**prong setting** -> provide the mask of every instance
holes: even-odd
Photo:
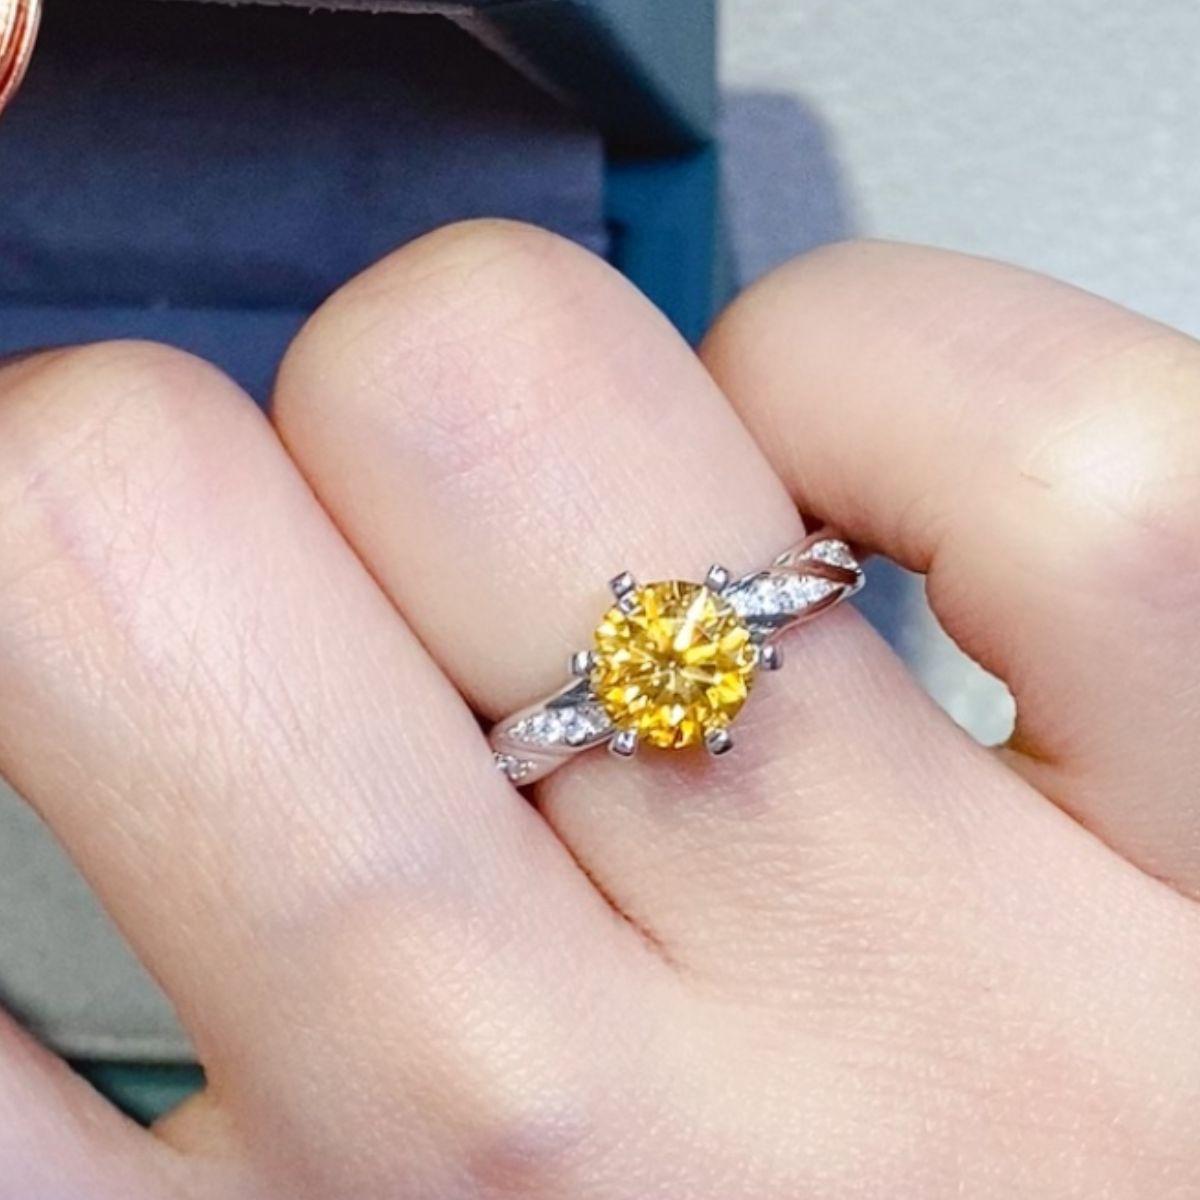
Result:
[[[572,655],[569,661],[569,668],[572,675],[578,678],[588,678],[596,665],[596,656],[594,650],[581,650]]]
[[[704,743],[707,752],[714,757],[719,757],[728,753],[733,747],[734,743],[732,735],[727,728],[711,729],[705,736]]]
[[[721,594],[728,585],[731,579],[731,574],[728,569],[719,564],[713,564],[709,569],[704,581],[704,586],[713,593]]]
[[[609,749],[612,754],[621,758],[630,758],[636,754],[638,747],[638,736],[635,730],[619,730],[609,742]]]
[[[631,572],[625,571],[611,579],[609,586],[622,611],[628,613],[633,609],[635,602],[634,597],[639,587]]]
[[[784,660],[782,648],[774,643],[767,643],[760,646],[758,665],[765,671],[777,671],[783,666]]]
[[[711,565],[702,583],[679,579],[640,583],[626,570],[608,582],[614,599],[595,627],[589,649],[577,651],[569,657],[570,682],[554,693],[498,722],[489,735],[496,763],[507,778],[522,788],[543,778],[575,754],[606,744],[614,756],[626,759],[642,752],[641,746],[673,751],[702,746],[714,758],[732,750],[736,735],[731,731],[758,671],[777,671],[783,664],[785,649],[776,644],[780,634],[829,610],[862,587],[863,577],[855,549],[838,536],[824,529],[777,558],[774,565],[735,579],[722,564]],[[703,661],[703,672],[690,668]]]

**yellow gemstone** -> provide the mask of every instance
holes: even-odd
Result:
[[[720,596],[702,585],[675,580],[644,585],[634,592],[628,613],[615,605],[595,630],[596,663],[590,680],[596,694],[617,729],[635,731],[642,740],[661,748],[679,749],[701,742],[707,733],[727,727],[745,703],[757,660],[748,629],[734,609]]]

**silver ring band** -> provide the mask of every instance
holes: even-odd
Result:
[[[722,631],[735,630],[731,645],[743,640],[739,669],[747,688],[754,669],[773,670],[783,664],[777,640],[783,633],[826,612],[861,589],[865,579],[857,556],[843,537],[821,529],[778,557],[768,568],[734,580],[719,565],[711,568],[703,584],[653,584],[642,590],[626,572],[609,583],[617,601],[609,616],[620,622],[622,612],[634,620],[645,595],[657,588],[685,589],[694,606],[702,602],[711,621],[723,621]],[[497,766],[511,782],[524,787],[543,778],[572,757],[603,744],[623,757],[634,753],[640,740],[638,713],[628,711],[623,701],[629,689],[604,689],[603,665],[595,649],[577,652],[570,660],[571,680],[558,691],[496,723],[489,738]],[[725,714],[717,714],[703,732],[702,741],[711,754],[724,754],[733,745]],[[735,684],[743,681],[730,673]]]

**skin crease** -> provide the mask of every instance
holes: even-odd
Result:
[[[0,1200],[549,1200],[873,1200],[878,1197],[1182,1200],[1200,1195],[1200,847],[1197,772],[1200,360],[1191,341],[1066,287],[991,263],[910,247],[836,246],[783,268],[733,305],[696,358],[631,286],[587,253],[537,230],[489,221],[445,229],[405,248],[348,285],[316,315],[285,357],[269,423],[214,369],[165,348],[123,343],[35,355],[0,369],[0,768],[59,835],[180,1011],[209,1073],[209,1090],[148,1133],[132,1126],[10,1023],[0,1023]],[[871,547],[927,572],[938,615],[967,650],[1009,679],[1021,713],[1018,741],[1001,755],[974,745],[923,697],[889,649],[847,608],[788,638],[786,668],[756,685],[727,758],[586,755],[525,800],[494,773],[479,727],[553,686],[605,607],[604,580],[626,567],[642,578],[699,578],[714,558],[740,574],[800,537],[797,509],[816,512]]]

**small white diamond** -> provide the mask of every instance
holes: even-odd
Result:
[[[526,717],[508,731],[508,736],[527,744],[546,747],[565,744],[574,747],[583,745],[597,735],[608,731],[610,723],[606,713],[599,705],[583,704],[576,707],[554,708],[546,709]]]
[[[611,722],[606,712],[599,704],[585,703],[570,711],[570,723],[567,727],[567,742],[573,745],[581,744],[597,735],[607,733],[611,727]]]
[[[791,612],[797,612],[823,599],[838,589],[840,585],[830,580],[818,576],[796,575],[781,582],[781,590],[784,606]]]
[[[803,557],[850,570],[859,570],[859,565],[848,545],[843,541],[833,539],[815,543],[806,553]]]
[[[522,782],[534,769],[535,763],[506,754],[496,754],[495,758],[496,766],[506,777],[509,781],[515,784]]]
[[[759,575],[726,594],[730,604],[743,619],[777,613],[780,607],[780,596],[778,590],[778,580],[768,575]]]
[[[558,715],[552,711],[541,711],[523,719],[509,731],[509,735],[519,741],[542,746],[553,745],[560,739],[562,731]]]
[[[743,619],[750,620],[757,618],[788,618],[824,599],[843,585],[820,577],[789,572],[779,572],[756,576],[728,595],[729,602]]]
[[[583,718],[578,710],[566,710],[561,715],[561,740],[570,746],[578,746],[583,744],[588,738],[590,731],[587,721]]]

